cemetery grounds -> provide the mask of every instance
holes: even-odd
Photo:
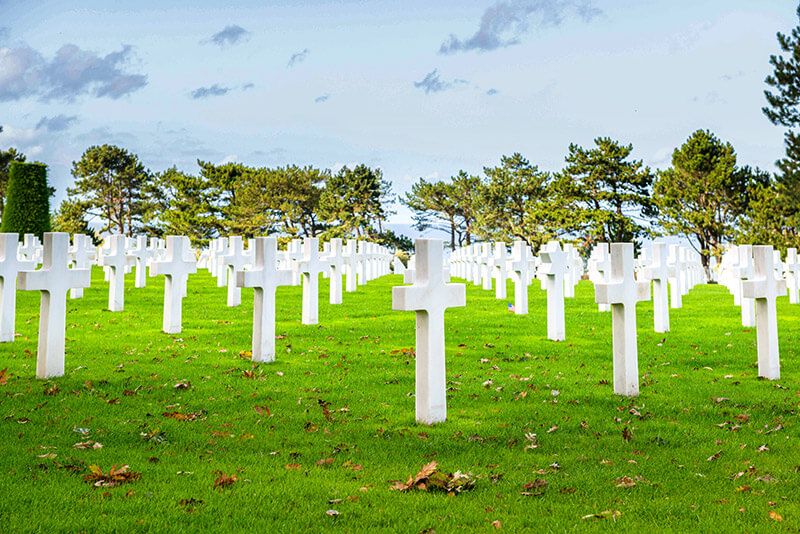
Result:
[[[414,312],[391,312],[391,287],[402,284],[401,276],[385,276],[344,295],[343,305],[327,305],[327,280],[320,279],[320,325],[300,325],[301,287],[278,288],[277,362],[255,365],[249,360],[252,326],[252,290],[243,290],[242,306],[226,308],[226,293],[206,271],[190,276],[181,335],[161,334],[164,277],[148,278],[146,289],[133,289],[133,274],[127,275],[125,312],[109,313],[102,270],[96,267],[83,299],[68,301],[66,376],[51,380],[35,380],[39,292],[18,292],[17,341],[0,346],[0,470],[0,530],[5,531],[183,530],[352,531],[569,530],[764,531],[777,528],[800,530],[800,454],[797,413],[800,402],[800,315],[784,296],[778,300],[782,379],[773,382],[757,379],[755,329],[741,328],[739,309],[724,286],[700,285],[684,297],[683,309],[670,310],[671,333],[653,333],[651,301],[637,304],[641,396],[631,400],[612,393],[611,314],[598,312],[591,282],[582,281],[566,304],[567,341],[558,343],[546,340],[546,296],[535,279],[530,289],[530,315],[516,316],[490,292],[467,283],[467,306],[446,312],[448,400],[448,422],[430,427],[414,423]],[[459,493],[395,489],[433,461],[440,473],[464,472],[473,486]]]

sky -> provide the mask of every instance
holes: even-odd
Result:
[[[196,173],[197,159],[218,163],[236,161],[255,166],[306,164],[334,170],[361,162],[381,169],[398,194],[405,193],[418,178],[445,179],[463,169],[475,175],[498,163],[502,155],[519,152],[543,170],[560,170],[570,142],[589,147],[597,136],[609,136],[634,146],[633,156],[654,168],[669,167],[671,153],[696,129],[709,129],[736,148],[739,162],[771,170],[783,151],[783,130],[770,124],[761,111],[770,55],[778,51],[775,34],[797,26],[796,4],[788,0],[444,0],[170,1],[0,1],[0,148],[14,147],[49,166],[58,205],[72,181],[70,167],[90,145],[112,143],[134,151],[153,172],[173,166]],[[411,221],[410,211],[398,205],[390,221],[402,227]]]

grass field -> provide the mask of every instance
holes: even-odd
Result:
[[[107,286],[96,268],[91,290],[68,306],[66,376],[55,380],[34,379],[39,293],[19,292],[16,342],[0,345],[0,369],[7,368],[7,383],[0,386],[0,529],[4,531],[260,530],[266,532],[391,529],[403,532],[477,530],[582,530],[762,531],[778,528],[800,530],[800,451],[797,414],[800,401],[800,307],[778,300],[783,379],[773,382],[756,379],[755,331],[741,328],[738,309],[723,286],[699,286],[686,296],[682,310],[672,310],[672,334],[659,335],[652,332],[652,306],[645,302],[638,306],[641,396],[633,400],[612,395],[610,313],[597,313],[590,282],[581,282],[575,299],[567,300],[567,342],[546,341],[545,293],[533,282],[529,316],[514,316],[492,293],[467,284],[467,307],[447,312],[448,422],[430,428],[414,423],[414,313],[391,312],[391,286],[402,283],[399,276],[387,276],[344,296],[344,305],[327,305],[327,281],[322,282],[319,326],[300,325],[300,287],[278,289],[278,362],[254,366],[242,352],[250,349],[252,291],[244,291],[240,308],[226,308],[224,292],[205,271],[190,278],[182,335],[172,336],[160,333],[163,279],[149,279],[147,289],[134,289],[129,277],[125,312],[106,312]],[[459,494],[390,491],[391,481],[404,480],[434,459],[445,472],[466,471],[478,477],[473,490]],[[104,470],[126,464],[141,478],[115,487],[96,487],[82,479],[94,464]],[[236,475],[236,483],[214,488],[221,475]],[[76,442],[99,441],[103,448],[75,449]]]

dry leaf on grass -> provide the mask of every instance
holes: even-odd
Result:
[[[526,496],[543,496],[548,485],[547,481],[543,479],[538,478],[533,481],[527,483],[522,486],[525,491],[521,492],[521,495]]]
[[[171,418],[180,421],[194,421],[201,417],[203,413],[184,413],[175,411],[173,412],[164,412],[162,415],[167,418]]]
[[[623,488],[631,488],[636,486],[636,481],[632,478],[627,476],[623,476],[615,479],[615,483],[616,487]]]
[[[218,476],[217,477],[214,482],[213,487],[216,489],[223,489],[232,486],[239,480],[236,474],[227,475],[219,470],[214,473]]]
[[[7,368],[3,368],[5,369],[0,370],[0,385],[6,385],[8,380],[12,375],[8,372]]]
[[[80,442],[74,444],[72,448],[79,449],[99,449],[103,447],[101,443],[91,440]]]
[[[583,521],[584,520],[592,519],[597,520],[609,519],[616,520],[623,514],[618,510],[607,510],[597,513],[589,514],[582,517]]]
[[[90,465],[88,469],[91,473],[84,475],[84,480],[92,484],[96,487],[111,487],[137,480],[141,477],[140,473],[131,471],[128,465],[124,465],[120,467],[112,466],[108,473],[103,473],[102,469],[96,465]]]
[[[454,495],[472,489],[475,484],[475,479],[471,474],[458,471],[451,474],[442,472],[438,470],[438,465],[435,460],[423,466],[415,476],[409,478],[406,483],[399,481],[395,482],[389,489],[403,492],[412,490],[427,491],[440,491]]]

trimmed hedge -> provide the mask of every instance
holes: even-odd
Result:
[[[0,231],[7,233],[12,232],[17,233],[21,236],[26,233],[32,233],[42,238],[44,232],[49,232],[51,228],[49,204],[50,191],[47,182],[47,166],[40,163],[32,163],[12,162],[9,168],[9,177],[6,192],[6,201],[0,225]]]

